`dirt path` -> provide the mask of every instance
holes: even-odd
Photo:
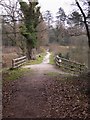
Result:
[[[14,93],[12,97],[10,98],[11,104],[9,101],[9,105],[7,105],[6,109],[6,113],[4,113],[4,116],[11,117],[20,118],[27,117],[25,118],[39,117],[43,116],[43,110],[45,110],[46,105],[47,97],[42,95],[46,94],[45,83],[47,78],[42,75],[37,75],[36,73],[32,73],[32,75],[29,75],[29,72],[28,75],[24,77],[18,81],[15,81],[12,86],[12,93]]]
[[[47,73],[50,72],[55,72],[53,73],[57,72],[56,73],[64,74],[68,74],[70,73],[66,73],[62,71],[59,69],[54,65],[49,64],[50,59],[49,61],[49,59],[51,54],[48,52],[47,53],[43,60],[41,64],[29,65],[22,67],[25,68],[29,68],[35,71],[37,75],[38,74],[42,74],[42,75]]]
[[[50,54],[48,52],[44,60],[41,64],[37,65],[24,66],[26,67],[24,68],[30,68],[32,69],[32,73],[30,70],[30,74],[28,71],[27,75],[23,76],[22,78],[13,82],[12,83],[8,88],[10,89],[11,94],[9,97],[8,103],[7,100],[3,110],[3,117],[18,118],[35,118],[39,117],[40,118],[45,117],[43,118],[49,117],[47,118],[54,117],[62,117],[60,118],[67,117],[70,113],[72,116],[72,112],[68,113],[68,109],[65,108],[69,107],[72,111],[72,104],[76,101],[73,101],[73,99],[71,104],[67,104],[69,103],[69,98],[67,103],[65,97],[67,91],[65,87],[65,91],[62,89],[64,89],[64,85],[60,83],[60,87],[58,83],[54,83],[54,79],[55,77],[53,78],[47,75],[48,72],[56,72],[61,74],[61,79],[64,74],[68,74],[57,69],[53,66],[49,64],[48,65],[49,61]],[[53,85],[56,84],[54,89]],[[58,87],[60,89],[57,89],[57,85]],[[67,88],[69,91],[70,85],[69,88]],[[63,106],[63,102],[65,103]],[[82,104],[85,105],[85,104],[86,103]],[[75,97],[74,100],[76,99]],[[71,92],[72,94],[72,91]]]
[[[63,74],[65,73],[63,72],[62,72],[55,68],[55,66],[48,64],[49,62],[50,53],[48,51],[42,63],[41,64],[33,65],[24,66],[23,68],[29,68],[33,70],[33,72],[28,73],[27,76],[25,76],[19,80],[14,82],[11,86],[13,95],[12,95],[10,99],[11,103],[9,101],[9,103],[5,109],[4,116],[9,117],[15,117],[19,118],[24,117],[43,117],[48,116],[47,112],[46,111],[48,107],[47,97],[47,93],[46,86],[47,80],[49,80],[49,78],[46,74],[49,72],[57,72]]]

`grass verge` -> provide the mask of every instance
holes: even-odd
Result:
[[[49,72],[45,75],[52,76],[56,76],[60,75],[60,73],[54,72]]]
[[[55,65],[54,59],[54,55],[55,54],[51,53],[50,58],[50,62],[49,63],[53,65],[54,63]]]
[[[23,65],[31,65],[38,64],[42,63],[43,59],[46,54],[47,53],[41,53],[39,58],[39,56],[38,55],[36,60],[30,60],[25,64]]]
[[[26,73],[30,71],[30,69],[24,68],[17,68],[19,69],[8,70],[4,72],[2,72],[2,76],[3,80],[10,80],[8,81],[12,80],[10,81],[16,80],[20,78]]]

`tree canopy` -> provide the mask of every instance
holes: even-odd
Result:
[[[37,42],[37,37],[36,28],[39,23],[41,14],[40,11],[40,7],[36,6],[38,5],[38,2],[29,2],[29,4],[25,3],[27,2],[20,1],[19,3],[21,8],[21,10],[24,16],[24,23],[21,25],[20,30],[22,35],[26,38],[27,42],[27,46],[28,50],[27,55],[28,53],[28,59],[32,58],[31,57],[31,53],[33,47],[34,48],[36,46]]]

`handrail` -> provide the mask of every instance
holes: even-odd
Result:
[[[68,69],[72,71],[81,73],[87,70],[89,68],[83,64],[73,61],[68,60],[64,58],[58,56],[58,55],[55,57],[55,61],[56,65],[60,66],[58,67],[64,67],[62,68]],[[60,62],[60,60],[61,60],[61,61]]]
[[[12,68],[18,68],[19,67],[26,62],[26,56],[21,56],[23,57],[16,58],[12,60]]]

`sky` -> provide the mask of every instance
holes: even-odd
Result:
[[[73,8],[73,6],[69,5],[74,2],[76,1],[74,0],[38,0],[39,4],[41,7],[41,12],[45,12],[46,10],[50,10],[53,15],[55,16],[55,15],[60,7],[62,7],[67,15],[68,14],[70,13],[70,12]]]
[[[70,10],[71,12],[73,8],[74,7],[70,4],[75,3],[75,0],[38,0],[39,4],[39,6],[42,8],[40,10],[43,15],[45,11],[49,10],[51,12],[54,19],[55,21],[56,14],[61,6],[64,10],[66,15],[70,14]],[[28,0],[24,0],[22,1],[28,2]],[[34,1],[36,0],[32,0],[30,1]],[[4,0],[7,1],[9,0]]]
[[[64,10],[67,16],[73,8],[74,7],[70,5],[73,3],[75,3],[75,0],[38,0],[39,4],[40,7],[41,5],[41,11],[42,13],[48,10],[49,10],[55,18],[56,14],[57,13],[59,8],[62,7]],[[27,1],[29,0],[25,0],[23,1]],[[35,0],[31,0],[33,1]]]
[[[75,0],[38,0],[39,4],[41,7],[41,11],[42,13],[46,11],[46,10],[50,10],[53,16],[55,16],[59,8],[62,7],[67,15],[68,14],[69,14],[73,7],[74,6],[70,6],[72,5],[70,4],[74,2],[75,4]],[[27,0],[22,0],[27,2],[29,1]],[[32,0],[30,1],[34,1],[36,0]],[[6,0],[4,1],[9,1],[7,0]],[[13,1],[14,0],[12,0],[12,1]]]
[[[38,0],[40,7],[41,5],[41,9],[40,9],[42,14],[44,14],[45,11],[49,10],[51,12],[54,19],[52,20],[56,21],[56,14],[61,6],[64,10],[66,15],[70,14],[70,10],[71,12],[73,8],[74,7],[70,4],[75,3],[75,0]],[[53,23],[53,27],[55,24],[56,23]]]

